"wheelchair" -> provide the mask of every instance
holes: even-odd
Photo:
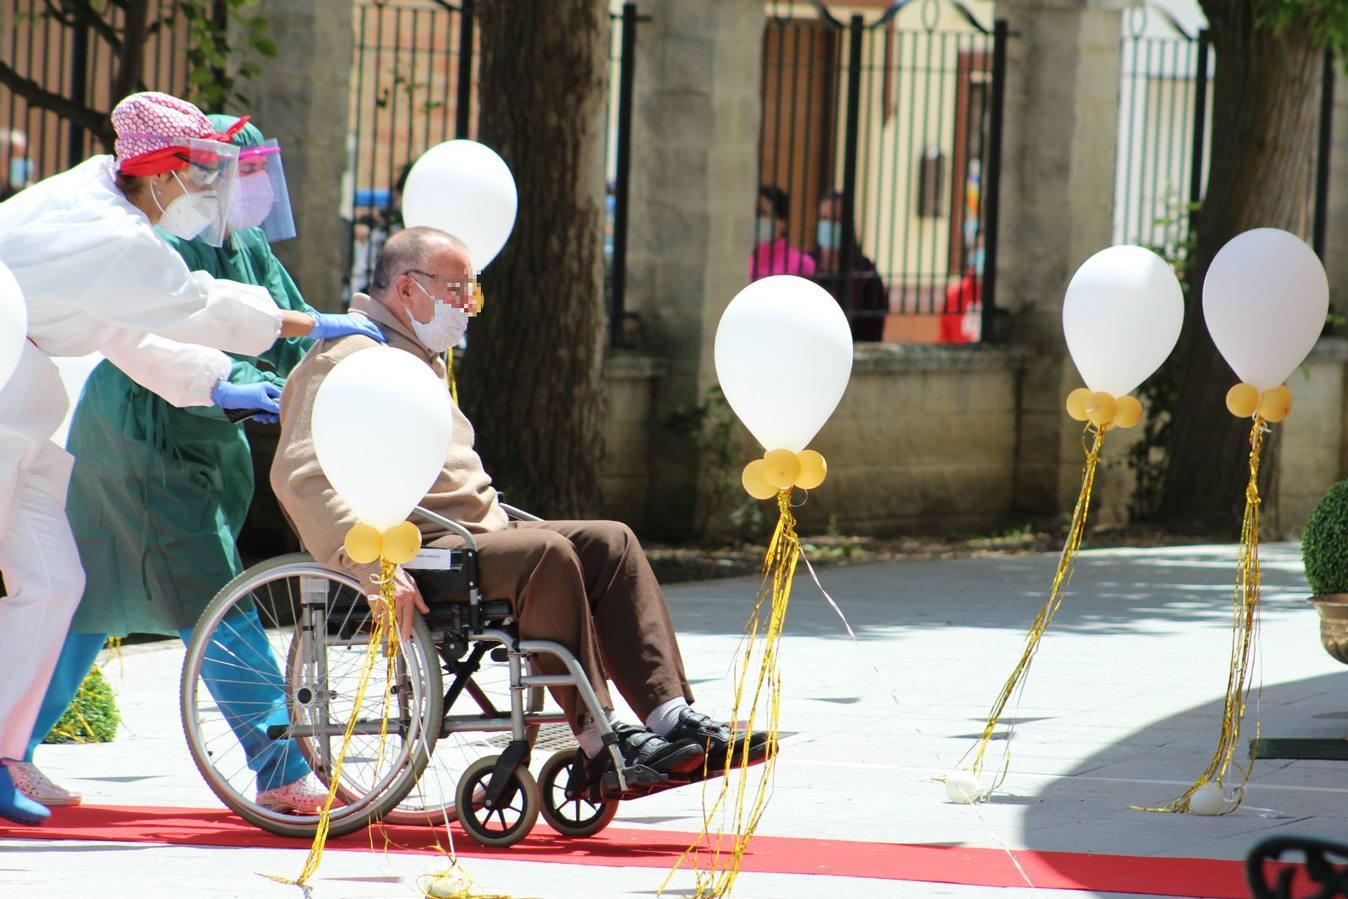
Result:
[[[346,835],[376,822],[435,825],[457,819],[474,840],[488,846],[511,846],[529,833],[540,814],[555,831],[575,838],[597,834],[613,819],[619,801],[680,784],[645,768],[627,768],[607,719],[577,658],[558,642],[519,639],[509,600],[484,600],[478,589],[478,548],[471,531],[419,506],[414,513],[463,539],[464,549],[428,550],[405,568],[435,595],[462,595],[466,601],[435,602],[391,655],[366,666],[373,619],[361,583],[298,552],[253,565],[220,590],[203,613],[189,643],[181,677],[181,713],[188,750],[208,786],[225,805],[252,824],[280,836],[313,839],[320,816],[267,806],[256,800],[266,771],[311,771],[333,794],[329,835]],[[583,757],[570,741],[544,763],[536,780],[528,767],[541,726],[566,724],[562,713],[543,710],[543,687],[573,686],[602,731],[611,763],[600,784],[592,784]],[[217,703],[210,688],[223,679],[248,688],[257,697],[248,703]],[[549,654],[564,663],[565,675],[531,674],[530,659]],[[510,505],[503,507],[516,520],[541,520]],[[358,706],[357,686],[363,674],[370,679]],[[352,741],[337,765],[349,723]],[[482,666],[485,658],[507,664],[504,677],[499,666]]]

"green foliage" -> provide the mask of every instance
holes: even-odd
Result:
[[[1348,479],[1334,484],[1318,502],[1307,523],[1302,536],[1302,554],[1306,575],[1314,594],[1348,593]]]
[[[747,496],[742,489],[740,472],[747,460],[744,433],[719,386],[715,385],[705,391],[702,401],[679,408],[665,422],[666,429],[690,439],[701,459],[705,490],[696,525],[698,534],[706,534],[711,521],[726,517],[740,535],[750,538],[766,533],[768,521],[762,510],[763,503]]]
[[[1348,56],[1348,4],[1341,0],[1260,0],[1257,22],[1277,34],[1294,29],[1301,31],[1316,45],[1330,48],[1340,57]]]
[[[70,706],[45,738],[44,743],[96,743],[110,742],[114,739],[120,719],[113,692],[99,668],[95,666],[86,677]]]
[[[278,49],[270,35],[267,20],[259,15],[247,15],[249,9],[260,5],[261,0],[225,0],[228,19],[235,24],[233,29],[214,19],[214,0],[178,0],[173,9],[166,17],[166,23],[175,24],[178,16],[183,17],[188,29],[188,67],[189,99],[208,112],[221,111],[233,105],[248,106],[248,98],[240,92],[241,83],[254,77],[262,71],[255,61],[238,62],[250,53],[269,58],[277,55]],[[230,31],[241,36],[242,47],[230,43]],[[238,64],[232,72],[229,67],[231,60]]]
[[[1178,397],[1179,383],[1174,363],[1168,362],[1138,388],[1136,395],[1145,408],[1140,439],[1130,448],[1127,463],[1136,476],[1130,512],[1133,521],[1146,521],[1154,518],[1162,493],[1168,462],[1167,446],[1170,438],[1173,406]],[[1196,252],[1197,231],[1189,226],[1198,206],[1182,200],[1171,184],[1166,190],[1163,212],[1155,224],[1161,235],[1160,241],[1148,247],[1171,266],[1185,293],[1186,305],[1192,292],[1189,275]]]

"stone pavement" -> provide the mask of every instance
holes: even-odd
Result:
[[[1086,551],[1064,605],[1042,647],[1020,702],[1007,713],[1017,724],[1004,793],[977,808],[950,804],[935,777],[955,769],[1022,648],[1024,631],[1045,597],[1057,557],[1048,555],[886,563],[822,570],[820,577],[856,629],[862,646],[854,645],[803,569],[798,576],[782,651],[785,681],[782,751],[774,791],[759,834],[798,838],[1180,858],[1239,859],[1261,837],[1280,831],[1348,838],[1348,762],[1257,762],[1244,809],[1221,818],[1142,813],[1130,804],[1161,804],[1176,796],[1201,771],[1215,744],[1229,652],[1233,545]],[[305,849],[235,848],[0,838],[0,897],[300,897],[300,892],[261,875],[295,875]],[[104,668],[121,700],[125,732],[112,745],[43,747],[38,762],[56,781],[86,792],[86,803],[219,808],[185,754],[176,706],[180,644],[131,647]],[[1247,721],[1247,737],[1258,719],[1264,736],[1342,736],[1348,733],[1348,671],[1322,652],[1295,545],[1265,545],[1261,691]],[[728,708],[727,665],[754,593],[752,578],[673,586],[667,593],[700,705],[714,712]],[[663,870],[472,858],[464,862],[482,890],[524,897],[655,896]],[[741,897],[952,897],[1120,895],[1008,882],[1005,888],[966,886],[956,870],[948,883],[758,873],[742,875],[734,894]],[[311,886],[314,899],[416,895],[415,880],[442,867],[432,856],[330,850]],[[701,790],[675,790],[622,806],[613,827],[689,832],[700,825]],[[667,895],[690,895],[691,876],[676,876]]]

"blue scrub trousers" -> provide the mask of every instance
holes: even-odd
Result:
[[[259,793],[300,780],[311,771],[294,740],[277,741],[266,736],[268,726],[288,723],[282,676],[255,610],[230,616],[218,626],[202,664],[202,678],[244,749],[250,767],[256,774]],[[109,635],[94,633],[70,633],[67,637],[37,717],[24,760],[31,763],[36,748],[69,707]],[[188,628],[178,632],[185,644],[190,640],[194,629]]]

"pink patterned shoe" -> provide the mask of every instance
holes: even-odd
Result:
[[[258,793],[256,803],[273,811],[288,812],[303,814],[318,814],[327,799],[329,791],[311,777],[307,776],[288,784]]]
[[[6,760],[5,767],[9,770],[11,778],[18,791],[31,800],[49,807],[79,806],[82,801],[82,794],[59,787],[47,777],[32,763],[10,760]]]

